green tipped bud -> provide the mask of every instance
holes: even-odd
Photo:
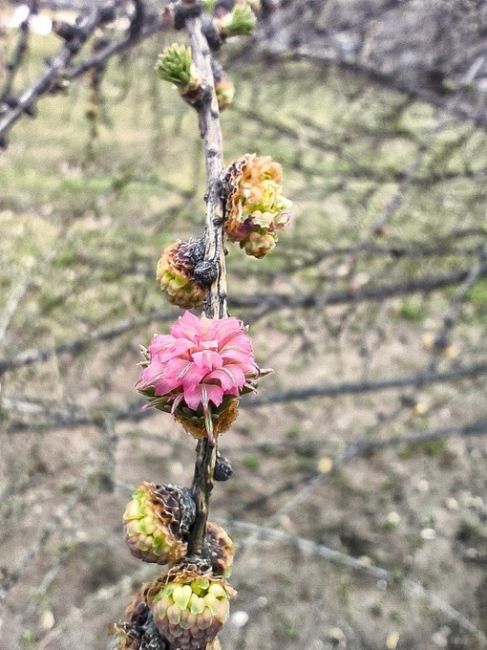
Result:
[[[218,25],[220,29],[221,34],[224,38],[228,38],[236,36],[247,36],[251,35],[256,23],[256,17],[252,10],[248,4],[236,4],[231,12],[227,14],[218,21]]]
[[[164,564],[180,560],[186,554],[187,548],[186,537],[195,515],[195,508],[193,500],[186,489],[170,485],[157,485],[143,482],[134,492],[131,500],[128,504],[123,517],[125,534],[125,539],[133,555],[143,561]]]
[[[199,650],[203,647],[216,649],[220,646],[215,640],[217,634],[229,615],[229,600],[236,594],[231,586],[220,578],[216,578],[199,567],[188,562],[171,569],[164,582],[155,585],[150,598],[150,605],[155,624],[162,635],[179,650]]]
[[[182,94],[195,89],[201,84],[192,61],[192,55],[190,47],[184,44],[178,43],[174,43],[165,48],[158,58],[155,69],[160,78],[176,85]]]

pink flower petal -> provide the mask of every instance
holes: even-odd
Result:
[[[202,387],[206,390],[208,397],[208,401],[211,401],[216,407],[220,406],[223,400],[224,393],[223,389],[219,386],[211,384],[203,384]]]
[[[243,324],[237,319],[233,317],[218,320],[213,322],[208,334],[214,335],[218,342],[218,345],[220,349],[225,346],[228,340],[243,333]]]
[[[217,340],[215,339],[216,340],[202,341],[200,343],[200,347],[203,349],[212,349],[217,350],[219,346]]]
[[[201,332],[201,323],[199,318],[195,316],[190,312],[186,311],[183,316],[179,318],[171,328],[171,334],[176,338],[186,338],[196,343]]]
[[[166,348],[165,354],[171,354],[174,356],[183,354],[189,351],[193,348],[195,348],[195,344],[191,340],[180,338],[182,339],[174,339],[172,343]]]
[[[236,348],[232,349],[228,348],[220,353],[222,358],[225,363],[235,363],[239,364],[241,363],[247,365],[253,361],[253,357],[246,352]]]
[[[224,366],[223,368],[217,369],[207,376],[205,381],[216,380],[220,382],[221,386],[225,391],[232,390],[235,388],[239,389],[245,384],[245,374],[238,365],[231,365],[229,366]]]
[[[154,335],[150,344],[148,348],[149,354],[154,354],[158,352],[174,340],[171,335]]]
[[[189,368],[193,365],[191,361],[177,357],[176,357],[171,359],[164,364],[164,376],[168,377],[172,377],[177,380],[181,382],[184,375],[188,372]]]
[[[197,410],[200,405],[206,410],[210,401],[217,407],[223,402],[224,391],[220,386],[209,384],[201,384],[193,388],[184,391],[184,398],[187,405],[191,410]]]
[[[167,394],[180,387],[180,382],[173,379],[161,378],[153,383],[154,387],[154,394],[157,396],[163,396]]]
[[[146,388],[152,386],[156,378],[160,377],[164,370],[164,366],[156,362],[152,362],[145,368],[144,368],[140,376],[138,384],[141,388]]]
[[[201,384],[197,384],[190,387],[187,387],[184,391],[184,399],[187,405],[191,410],[196,411],[201,403]]]
[[[194,353],[193,356],[194,363],[201,368],[205,368],[208,372],[223,365],[223,361],[220,354],[216,352],[209,350],[205,350],[203,351]]]
[[[200,383],[205,378],[208,373],[207,368],[202,368],[192,363],[189,368],[181,378],[182,385],[186,388],[190,388]]]

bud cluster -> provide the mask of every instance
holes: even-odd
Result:
[[[153,616],[147,601],[147,596],[152,584],[148,583],[143,585],[128,606],[125,612],[125,619],[123,623],[116,624],[114,627],[116,650],[170,650],[168,641],[161,635],[154,622]]]
[[[282,167],[269,156],[258,157],[254,154],[247,154],[228,167],[224,181],[226,204],[225,232],[231,241],[238,242],[248,255],[261,258],[273,249],[278,239],[277,233],[288,226],[291,219],[290,208],[293,204],[282,195]]]
[[[212,566],[213,574],[219,576],[226,578],[230,577],[233,565],[234,550],[234,546],[233,542],[225,530],[220,526],[212,522],[207,522],[205,542],[205,551],[204,555],[208,556]]]

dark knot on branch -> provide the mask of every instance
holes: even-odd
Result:
[[[174,29],[179,30],[185,28],[187,19],[196,18],[200,16],[202,12],[201,5],[200,3],[193,0],[181,0],[176,6],[174,12]]]

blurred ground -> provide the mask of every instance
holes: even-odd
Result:
[[[346,73],[295,63],[242,66],[240,61],[233,74],[238,90],[236,107],[222,116],[228,162],[247,151],[274,155],[284,166],[287,195],[295,202],[295,224],[268,258],[256,262],[231,249],[228,258],[231,312],[251,323],[259,363],[277,371],[261,385],[259,397],[272,403],[259,406],[249,398],[233,431],[221,438],[222,451],[233,460],[235,478],[215,488],[212,517],[223,517],[239,546],[232,582],[240,593],[232,611],[247,611],[250,620],[234,617],[221,634],[225,649],[243,650],[252,648],[468,650],[485,647],[487,600],[487,512],[484,437],[440,435],[418,444],[398,444],[347,460],[332,473],[348,443],[396,439],[412,432],[464,427],[485,417],[485,379],[481,373],[464,373],[459,381],[441,380],[442,373],[478,366],[485,358],[487,286],[481,252],[485,243],[486,133],[447,114]],[[111,64],[103,89],[98,138],[91,139],[92,126],[85,117],[91,91],[85,84],[74,85],[67,96],[44,99],[38,120],[21,122],[0,160],[0,303],[2,457],[0,466],[3,608],[0,649],[106,649],[108,624],[119,618],[137,584],[157,571],[132,559],[121,538],[121,515],[131,487],[142,481],[189,483],[192,471],[193,443],[164,414],[141,413],[133,386],[137,377],[138,347],[178,315],[164,304],[152,275],[161,245],[194,234],[203,221],[204,170],[194,116],[151,72],[160,43],[151,43],[140,56]],[[286,399],[287,390],[336,384],[352,383],[357,389],[340,388],[333,397]],[[370,383],[400,376],[417,379],[377,391]],[[37,39],[38,58],[25,73],[33,78],[50,41]],[[429,349],[449,318],[448,344]],[[440,376],[433,384],[419,378],[425,369]]]

